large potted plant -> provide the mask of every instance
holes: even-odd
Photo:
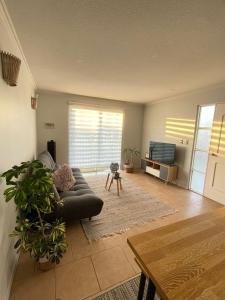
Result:
[[[134,169],[134,159],[135,157],[139,157],[140,155],[140,151],[139,151],[135,148],[126,148],[123,150],[124,158],[124,168],[127,173],[132,173]]]
[[[41,269],[45,269],[54,263],[59,263],[67,247],[65,240],[65,225],[62,220],[56,219],[50,222],[48,217],[54,212],[58,205],[62,205],[61,200],[54,199],[52,171],[44,167],[40,161],[36,160],[30,162],[24,162],[18,166],[14,166],[0,176],[5,178],[6,184],[10,186],[4,192],[5,199],[7,202],[13,199],[16,205],[17,211],[17,216],[16,227],[11,235],[18,238],[15,244],[15,248],[19,251],[20,250],[27,252],[38,261]]]

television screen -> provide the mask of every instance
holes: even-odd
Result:
[[[150,141],[149,152],[149,159],[158,161],[163,163],[170,164],[174,164],[175,162],[175,158],[176,144],[165,143],[159,142]]]

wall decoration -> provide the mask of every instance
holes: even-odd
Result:
[[[2,71],[2,75],[4,80],[8,85],[12,86],[16,86],[20,68],[21,62],[21,60],[15,56],[9,53],[2,51],[1,50],[1,55]]]

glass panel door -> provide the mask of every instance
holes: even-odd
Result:
[[[212,128],[215,109],[215,105],[208,106],[200,106],[198,112],[198,118],[196,126],[195,138],[193,152],[192,164],[190,180],[190,188],[191,190],[200,194],[203,194],[205,179],[208,161],[209,150],[210,146]]]

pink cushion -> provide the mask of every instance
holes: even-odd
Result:
[[[71,188],[72,188],[75,183],[76,182],[71,169],[68,165],[65,164],[59,168],[53,173],[53,177],[56,188],[60,190],[61,191],[67,191]]]

